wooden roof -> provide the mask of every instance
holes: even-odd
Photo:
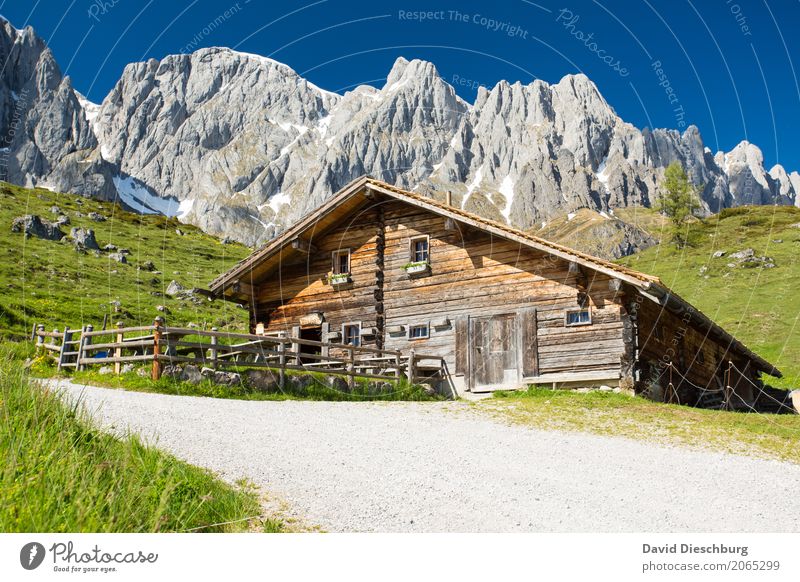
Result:
[[[362,204],[367,191],[379,192],[385,195],[492,234],[550,254],[621,280],[639,289],[643,294],[671,311],[690,314],[693,322],[704,329],[711,335],[729,344],[730,349],[752,360],[758,369],[774,376],[781,377],[781,372],[771,364],[756,354],[669,288],[658,278],[544,239],[434,199],[414,193],[363,175],[347,185],[293,226],[212,281],[209,288],[213,296],[222,296],[227,288],[236,283],[250,283],[277,266],[292,243],[308,231],[320,232],[325,230]]]

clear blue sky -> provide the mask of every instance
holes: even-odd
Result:
[[[466,100],[473,101],[477,84],[490,87],[501,79],[526,83],[538,78],[554,83],[567,73],[583,72],[590,77],[622,118],[640,127],[681,128],[682,123],[696,123],[711,150],[730,149],[744,138],[762,147],[767,167],[779,161],[789,170],[800,170],[800,84],[800,2],[793,0],[572,0],[568,3],[543,0],[450,1],[402,1],[288,0],[278,3],[249,0],[190,0],[183,2],[116,0],[0,0],[0,12],[19,28],[29,23],[48,41],[62,68],[73,78],[74,87],[99,103],[117,80],[126,63],[209,46],[226,46],[267,56],[286,63],[319,86],[339,93],[364,82],[380,87],[396,57],[429,59]],[[429,19],[421,20],[411,13],[434,10]]]

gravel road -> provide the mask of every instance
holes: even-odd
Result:
[[[518,531],[551,532],[663,532],[799,532],[800,516],[791,498],[800,483],[800,465],[667,447],[619,438],[539,430],[503,424],[461,402],[411,403],[257,402],[151,394],[78,386],[61,380],[58,385],[72,396],[81,394],[86,406],[103,426],[117,431],[132,430],[188,462],[214,470],[226,479],[248,478],[270,494],[285,500],[296,514],[328,531],[424,532],[495,532]]]

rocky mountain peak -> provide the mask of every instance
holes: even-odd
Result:
[[[29,28],[21,33],[5,21],[0,28],[0,49],[12,56],[0,77],[0,137],[7,136],[14,116],[25,125],[4,148],[7,180],[26,185],[40,185],[119,201],[139,211],[169,214],[216,234],[254,245],[265,241],[315,207],[349,181],[365,173],[422,193],[450,192],[461,207],[527,230],[551,219],[584,208],[609,214],[614,208],[635,205],[650,206],[656,198],[665,166],[679,160],[699,187],[706,212],[737,204],[789,204],[800,200],[800,175],[777,166],[766,172],[759,148],[746,142],[712,156],[696,126],[685,130],[639,129],[619,118],[592,81],[582,74],[567,75],[553,85],[539,79],[527,84],[500,81],[490,89],[480,87],[473,105],[463,101],[429,61],[396,59],[382,88],[360,86],[340,96],[317,87],[288,66],[266,57],[215,47],[128,65],[102,104],[88,103],[62,74],[42,40]]]

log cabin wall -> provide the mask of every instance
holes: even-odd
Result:
[[[687,316],[681,317],[668,311],[649,299],[637,295],[634,299],[636,306],[638,330],[640,380],[636,391],[656,391],[650,395],[658,400],[668,398],[666,392],[669,382],[669,372],[664,365],[671,361],[675,367],[690,383],[715,391],[725,385],[725,374],[730,359],[738,369],[746,373],[750,381],[757,381],[757,375],[752,372],[749,361],[741,355],[728,351],[728,345],[710,337],[707,333],[692,326]],[[700,391],[683,381],[678,374],[673,373],[673,381],[681,403],[695,405]],[[752,402],[754,397],[752,384],[733,371],[731,381],[735,392],[746,402]]]
[[[331,332],[341,332],[343,324],[358,323],[365,330],[377,327],[376,296],[376,261],[378,254],[376,248],[376,225],[379,217],[376,209],[372,208],[364,211],[351,223],[332,230],[312,240],[315,250],[290,264],[285,263],[265,280],[258,282],[258,297],[255,313],[256,322],[264,323],[266,332],[282,331],[291,332],[299,323],[299,318],[313,312],[322,312]],[[350,248],[350,269],[352,282],[338,288],[331,287],[325,279],[332,266],[332,252]],[[362,338],[362,345],[376,345],[378,339],[373,335],[367,335]]]
[[[580,371],[618,370],[624,349],[619,301],[606,276],[588,272],[588,301],[592,314],[592,325],[565,327],[565,310],[578,308],[576,274],[570,274],[568,263],[552,256],[477,230],[471,230],[418,208],[395,201],[384,203],[385,237],[385,259],[384,304],[387,348],[443,355],[451,372],[457,369],[455,345],[457,320],[467,314],[473,317],[518,312],[527,308],[537,308],[537,317],[539,374]],[[410,262],[410,240],[419,236],[430,236],[431,275],[410,277],[403,267]],[[430,323],[430,338],[410,340],[407,334],[409,325]],[[436,326],[447,319],[450,325]]]

